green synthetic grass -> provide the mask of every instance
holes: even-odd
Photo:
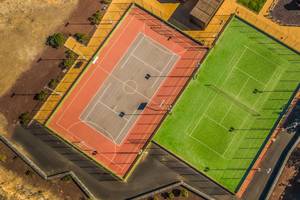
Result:
[[[259,13],[259,12],[262,8],[264,5],[266,1],[267,0],[237,0],[237,2],[247,7],[251,10],[257,13]]]
[[[292,95],[300,80],[300,56],[284,46],[252,27],[237,18],[233,18],[216,44],[200,67],[195,80],[191,81],[173,108],[171,114],[166,118],[153,140],[231,191],[235,192],[270,132],[285,105]],[[256,88],[257,94],[252,93]],[[293,61],[298,59],[298,63]],[[228,131],[232,127],[233,131]]]

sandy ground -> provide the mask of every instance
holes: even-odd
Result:
[[[0,68],[1,72],[0,77],[0,95],[2,95],[9,90],[21,73],[29,69],[30,65],[33,60],[43,49],[45,42],[45,38],[57,28],[69,16],[76,6],[78,0],[0,0],[0,47]]]
[[[45,38],[54,31],[57,27],[63,23],[77,6],[78,0],[0,0],[0,72],[0,96],[6,93],[14,84],[20,75],[29,69],[36,56],[40,54],[45,46]],[[6,120],[0,112],[0,132],[6,131],[4,130]]]

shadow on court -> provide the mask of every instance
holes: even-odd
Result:
[[[50,133],[39,124],[35,122],[27,129],[18,126],[14,134],[13,140],[22,146],[28,153],[33,161],[49,176],[62,173],[68,171],[73,171],[82,183],[95,197],[103,199],[129,199],[154,190],[154,189],[163,187],[175,182],[183,181],[201,192],[214,198],[231,199],[232,195],[224,189],[201,174],[180,161],[157,145],[153,143],[147,151],[148,153],[146,159],[142,160],[125,183],[120,181],[103,168],[92,161],[88,159],[76,150]]]

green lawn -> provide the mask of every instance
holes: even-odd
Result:
[[[234,193],[246,172],[278,118],[283,107],[288,101],[300,80],[300,64],[292,61],[300,58],[297,54],[237,18],[233,18],[216,44],[200,67],[195,80],[192,80],[158,131],[154,138],[155,141]],[[233,131],[228,131],[233,128]]]
[[[262,8],[264,5],[266,1],[267,0],[237,0],[237,2],[247,7],[251,10],[257,13],[259,13],[259,12]]]

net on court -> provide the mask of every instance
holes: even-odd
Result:
[[[204,56],[206,49],[183,34],[141,9],[133,5],[126,14],[117,27],[105,42],[84,72],[68,93],[47,123],[48,127],[61,137],[72,144],[116,175],[122,178],[126,176],[148,141],[164,117],[169,111],[170,107],[197,67],[199,62]]]
[[[228,189],[233,192],[237,189],[258,154],[259,150],[263,145],[298,84],[300,80],[300,56],[296,53],[249,25],[237,18],[233,18],[201,66],[195,80],[191,81],[169,115],[160,128],[154,138],[155,141]]]

